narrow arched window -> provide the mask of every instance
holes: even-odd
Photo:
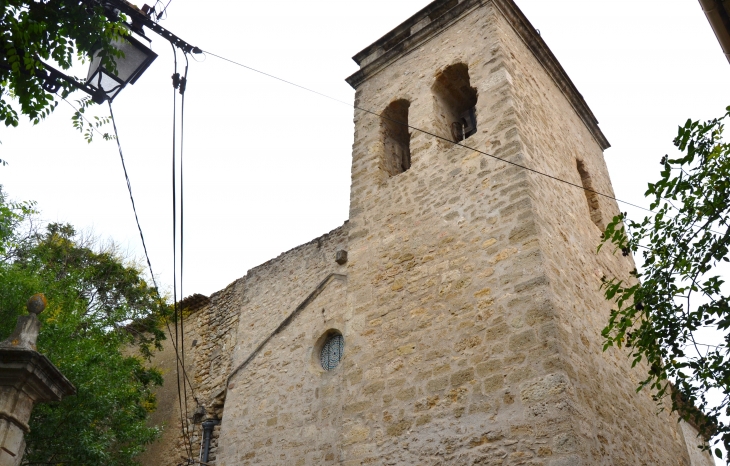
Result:
[[[410,102],[406,100],[402,99],[393,102],[381,113],[381,132],[384,151],[383,150],[382,164],[383,168],[390,176],[394,176],[404,172],[409,169],[411,165],[410,142],[410,133],[408,123],[408,117]]]
[[[591,219],[598,228],[603,231],[605,227],[602,214],[600,208],[599,196],[595,190],[591,177],[583,161],[577,159],[577,169],[579,173],[587,202]]]
[[[457,142],[463,141],[477,132],[477,117],[476,113],[477,95],[477,89],[471,86],[468,68],[467,64],[459,63],[448,67],[438,74],[432,89],[434,97],[434,105],[437,134],[442,137]]]

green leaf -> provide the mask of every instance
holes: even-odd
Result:
[[[639,221],[617,218],[606,227],[601,243],[612,243],[616,251],[628,247],[634,252],[642,244],[642,273],[632,271],[630,281],[618,270],[619,276],[601,279],[601,288],[613,307],[602,333],[605,351],[612,346],[631,345],[632,368],[649,367],[645,378],[637,388],[650,387],[656,391],[655,400],[661,404],[665,396],[672,396],[672,408],[686,419],[693,418],[703,434],[730,445],[730,428],[724,416],[730,409],[730,353],[723,347],[719,349],[694,344],[706,329],[719,334],[726,343],[730,343],[730,300],[717,266],[730,260],[730,144],[723,142],[724,120],[730,116],[730,110],[723,117],[704,122],[689,120],[679,128],[675,144],[681,153],[671,156],[661,167],[658,179],[648,185],[646,196],[650,198],[654,214]],[[714,404],[706,402],[710,390],[720,390],[724,396]],[[692,403],[678,404],[674,398],[680,386],[682,396]]]

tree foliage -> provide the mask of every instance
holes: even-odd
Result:
[[[71,68],[75,59],[83,61],[94,52],[100,52],[106,66],[114,70],[114,59],[121,56],[121,52],[112,46],[112,41],[128,33],[122,17],[108,17],[109,13],[100,2],[93,0],[0,0],[0,120],[7,126],[16,126],[20,123],[17,108],[36,124],[49,115],[58,105],[58,95],[44,90],[45,63],[66,70]],[[61,80],[59,95],[65,99],[73,89],[68,82]],[[84,131],[83,111],[75,113],[74,126]]]
[[[605,348],[616,345],[630,348],[634,366],[643,360],[650,370],[639,388],[649,387],[655,391],[657,400],[668,401],[683,419],[694,422],[706,438],[714,437],[715,444],[722,443],[730,452],[730,427],[726,417],[730,415],[730,298],[720,268],[727,261],[730,244],[730,145],[723,140],[724,123],[730,115],[729,106],[724,116],[705,122],[689,120],[681,127],[674,142],[681,154],[675,158],[664,157],[660,180],[649,185],[646,196],[653,199],[650,207],[656,213],[637,223],[619,215],[606,229],[604,239],[626,254],[630,252],[642,255],[643,265],[641,272],[633,271],[635,280],[604,279],[605,296],[617,304],[603,333],[606,340]],[[715,455],[722,457],[721,451],[715,448]]]
[[[27,235],[24,236],[19,233],[24,223],[29,221],[35,212],[33,202],[14,202],[7,199],[0,184],[0,261],[7,263],[15,257],[19,250],[28,244],[29,239]]]
[[[134,459],[159,433],[157,428],[146,426],[148,415],[155,407],[154,387],[163,383],[159,371],[147,365],[148,357],[165,337],[158,326],[161,313],[167,309],[137,268],[128,264],[113,246],[101,247],[98,241],[81,236],[70,225],[50,224],[42,231],[21,232],[18,222],[32,213],[28,204],[9,203],[0,190],[0,232],[5,232],[0,243],[6,252],[0,264],[0,335],[9,335],[29,296],[43,291],[48,299],[48,308],[40,315],[42,326],[37,349],[47,356],[77,388],[77,394],[55,403],[37,405],[32,412],[24,465],[45,464],[122,465],[136,464]]]

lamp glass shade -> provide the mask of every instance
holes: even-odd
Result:
[[[113,57],[116,65],[116,73],[112,73],[103,66],[100,51],[95,52],[92,58],[87,77],[87,84],[92,87],[103,92],[109,101],[113,100],[122,88],[129,84],[134,84],[139,77],[156,58],[157,56],[154,52],[130,35],[113,41],[112,45],[123,53],[124,57]]]

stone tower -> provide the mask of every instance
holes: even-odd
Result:
[[[350,218],[342,227],[262,265],[214,296],[189,318],[187,341],[194,342],[188,354],[197,395],[209,418],[221,419],[209,443],[200,444],[210,465],[532,465],[539,466],[618,465],[712,465],[711,458],[697,450],[696,432],[666,412],[660,413],[648,392],[634,392],[645,368],[630,369],[625,352],[602,350],[601,332],[611,307],[600,292],[601,276],[626,276],[634,267],[632,259],[596,249],[602,229],[619,207],[607,198],[520,167],[526,167],[608,195],[614,195],[602,153],[609,145],[588,106],[537,32],[511,0],[437,0],[354,57],[361,69],[347,80],[356,89]],[[158,453],[156,465],[180,454]]]
[[[619,212],[615,202],[450,142],[460,144],[599,192],[614,196],[602,151],[610,147],[588,106],[537,32],[511,0],[437,0],[354,57],[362,69],[347,80],[356,90],[356,106],[389,117],[390,121],[356,109],[349,234],[348,308],[352,313],[349,339],[358,354],[349,354],[342,382],[346,395],[342,448],[345,464],[419,464],[662,465],[691,464],[681,429],[675,418],[656,414],[658,408],[647,392],[634,392],[645,367],[631,373],[625,352],[602,352],[601,332],[611,308],[600,291],[601,276],[624,276],[635,267],[631,258],[595,252],[605,223]],[[394,125],[396,119],[440,137]],[[689,447],[693,454],[699,441],[692,436]]]

